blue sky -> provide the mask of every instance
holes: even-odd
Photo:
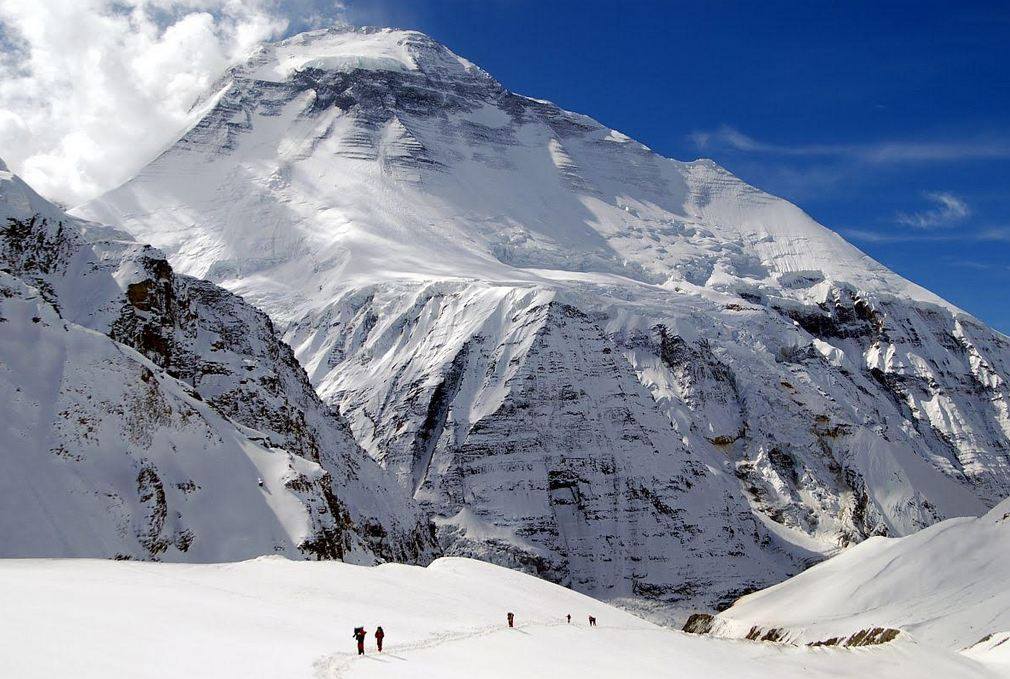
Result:
[[[537,2],[522,0],[348,0],[345,10],[351,22],[421,29],[494,74],[506,87],[592,116],[671,157],[685,160],[708,156],[756,186],[788,198],[894,270],[940,294],[1006,333],[1010,333],[1010,14],[1010,3],[850,2]]]

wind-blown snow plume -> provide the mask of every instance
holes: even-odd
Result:
[[[186,126],[191,105],[229,65],[264,40],[282,35],[288,27],[333,20],[340,3],[312,0],[279,3],[275,0],[5,0],[0,6],[0,136],[0,147],[13,169],[49,197],[72,205],[126,180]]]

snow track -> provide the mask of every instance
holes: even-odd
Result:
[[[349,653],[337,653],[315,661],[316,675],[319,679],[343,679],[356,662],[379,659],[386,657],[395,657],[395,653],[408,653],[412,651],[427,650],[454,643],[489,637],[493,635],[520,632],[526,629],[559,626],[566,623],[555,622],[537,624],[519,625],[511,629],[502,624],[485,626],[436,634],[421,640],[398,645],[384,644],[384,651],[380,653],[374,649],[366,649],[366,655],[358,655],[356,651]]]

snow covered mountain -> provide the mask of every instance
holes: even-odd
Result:
[[[0,166],[0,322],[0,411],[3,415],[0,508],[0,556],[107,556],[199,561],[237,559],[278,551],[292,556],[338,558],[367,563],[382,559],[426,562],[437,552],[426,519],[407,497],[355,443],[342,419],[319,400],[289,348],[277,337],[268,318],[232,294],[207,282],[176,274],[160,253],[114,230],[68,216]]]
[[[242,558],[265,551],[297,554],[297,549],[315,530],[308,506],[286,483],[300,479],[317,486],[323,469],[308,461],[258,444],[194,397],[182,384],[160,375],[153,364],[107,337],[63,320],[41,294],[5,273],[0,273],[0,347],[3,431],[0,464],[0,527],[2,556],[41,555],[216,560]]]
[[[711,633],[727,637],[764,636],[773,631],[778,639],[797,644],[824,643],[839,645],[864,629],[884,628],[895,629],[923,644],[959,651],[965,649],[973,657],[1010,662],[1010,650],[1003,645],[1010,636],[1010,499],[982,517],[951,519],[904,538],[873,538],[777,586],[746,596],[715,618]]]
[[[980,514],[1010,493],[1010,340],[875,262],[792,205],[744,183],[710,161],[672,161],[592,119],[510,92],[483,71],[421,33],[384,29],[329,29],[270,44],[230,71],[198,107],[192,128],[131,181],[79,209],[76,214],[120,227],[164,250],[175,270],[214,281],[264,310],[282,330],[319,394],[346,417],[356,440],[435,516],[443,550],[518,567],[603,598],[725,605],[739,594],[775,582],[834,551],[874,535],[902,536],[949,517]]]

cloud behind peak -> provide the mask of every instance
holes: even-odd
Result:
[[[335,2],[256,0],[4,0],[0,5],[0,109],[0,145],[11,168],[49,198],[68,204],[77,204],[127,179],[188,124],[190,106],[227,68],[261,42],[283,36],[297,16],[322,21],[340,11]]]

